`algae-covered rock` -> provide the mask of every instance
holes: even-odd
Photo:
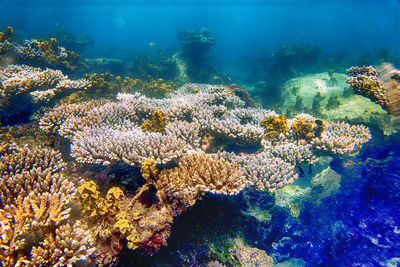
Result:
[[[292,203],[299,202],[303,199],[307,198],[311,191],[311,188],[308,187],[303,189],[296,185],[292,184],[281,189],[275,191],[275,204],[281,207],[291,207],[289,206],[294,204]]]
[[[317,187],[320,186],[322,187],[322,191],[318,195],[316,200],[319,201],[319,200],[332,194],[333,193],[338,192],[340,185],[341,175],[336,172],[329,167],[319,173],[312,178],[311,183],[313,187]]]
[[[254,247],[250,247],[244,243],[243,239],[237,237],[234,241],[234,248],[231,249],[231,253],[236,257],[240,264],[240,266],[250,266],[248,267],[255,266],[271,267],[274,266],[272,257],[268,256],[266,252],[263,250]]]
[[[355,119],[366,121],[373,115],[382,119],[387,115],[385,111],[380,108],[380,106],[361,96],[355,94],[350,91],[346,83],[347,75],[339,73],[325,72],[324,73],[314,74],[304,76],[288,80],[283,86],[282,95],[282,112],[286,114],[305,112],[311,112],[319,116],[323,119],[330,120],[341,119],[339,120],[348,119],[352,120]]]

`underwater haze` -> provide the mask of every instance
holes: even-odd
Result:
[[[45,1],[13,1],[3,0],[0,4],[0,26],[13,26],[16,31],[20,31],[28,36],[34,34],[44,34],[60,31],[87,36],[94,41],[94,48],[97,56],[118,55],[120,50],[132,52],[138,50],[149,51],[149,42],[155,42],[160,49],[176,48],[179,44],[176,36],[179,31],[191,28],[207,27],[213,31],[217,40],[215,47],[212,53],[215,60],[223,66],[235,63],[246,57],[255,57],[267,53],[271,53],[282,45],[294,43],[305,43],[321,47],[324,51],[345,56],[360,56],[369,52],[385,50],[399,56],[400,4],[397,0],[314,1],[310,0],[220,1]]]
[[[253,267],[364,266],[400,266],[400,0],[131,0],[39,0],[0,0],[0,266],[134,266]]]

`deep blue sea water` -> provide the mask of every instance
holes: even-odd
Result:
[[[63,31],[90,37],[94,42],[93,53],[99,56],[121,55],[120,50],[132,52],[139,50],[150,52],[149,42],[157,42],[157,48],[166,49],[176,49],[178,45],[177,33],[181,30],[203,27],[208,27],[214,32],[217,41],[215,47],[211,52],[215,62],[227,68],[235,64],[240,66],[244,59],[272,53],[281,46],[293,43],[302,43],[319,46],[325,51],[346,57],[353,56],[360,56],[366,53],[376,53],[384,49],[397,57],[400,53],[400,36],[400,3],[395,0],[316,1],[304,0],[206,1],[127,1],[20,1],[3,0],[0,4],[0,27],[13,26],[15,30],[27,35],[47,34],[56,31]]]
[[[311,73],[325,72],[331,70],[343,74],[350,66],[377,64],[388,61],[400,68],[400,0],[251,0],[215,1],[209,0],[145,1],[112,0],[82,1],[46,1],[0,0],[0,31],[11,25],[18,40],[34,38],[47,38],[56,33],[67,33],[89,41],[78,53],[84,58],[116,58],[128,66],[135,55],[153,58],[170,57],[182,49],[178,35],[182,31],[207,27],[213,34],[216,41],[206,55],[206,65],[200,65],[199,70],[209,68],[211,75],[192,78],[194,82],[203,82],[215,74],[227,84],[233,83],[257,89],[250,92],[264,108],[278,109],[283,100],[278,97],[281,86],[288,79]],[[326,165],[341,176],[337,191],[320,198],[325,189],[319,186],[312,187],[307,197],[299,200],[299,216],[291,214],[295,208],[278,206],[273,195],[265,192],[246,191],[232,197],[207,194],[192,207],[175,219],[168,244],[152,257],[139,251],[121,250],[119,266],[131,266],[132,261],[138,266],[216,266],[208,263],[227,258],[224,239],[239,236],[250,246],[263,250],[282,266],[400,266],[400,141],[398,132],[390,136],[382,134],[386,125],[378,125],[370,118],[356,123],[364,123],[371,127],[374,137],[358,154],[331,159]],[[300,56],[297,62],[286,62],[289,68],[271,60],[282,46],[311,47],[315,54]],[[256,210],[271,217],[267,220],[259,220],[248,213]],[[307,177],[314,175],[312,167],[302,166],[297,170]],[[14,124],[29,121],[35,107],[29,107],[24,117]],[[78,72],[70,75],[79,78],[84,75]],[[114,72],[118,76],[125,72],[118,69]],[[257,83],[269,86],[256,87]],[[210,254],[210,243],[214,250]]]

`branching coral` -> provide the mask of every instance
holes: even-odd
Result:
[[[270,157],[271,163],[281,161],[291,164],[289,170],[304,161],[311,164],[315,162],[321,150],[331,153],[349,153],[359,149],[361,144],[370,138],[369,130],[363,126],[351,126],[343,122],[339,129],[333,125],[306,114],[301,114],[289,120],[284,116],[263,109],[243,108],[243,102],[235,96],[229,95],[223,87],[194,84],[186,84],[164,99],[153,99],[138,95],[119,94],[117,103],[106,103],[88,108],[83,104],[75,111],[65,120],[52,120],[57,109],[64,110],[68,109],[69,105],[63,105],[43,117],[41,123],[43,129],[59,129],[59,133],[72,140],[72,155],[80,162],[109,164],[113,162],[121,162],[140,167],[147,160],[151,160],[156,164],[177,161],[189,151],[202,149],[208,152],[215,152],[222,147],[234,143],[244,147],[252,145],[263,147],[262,152],[267,153],[262,157]],[[165,133],[144,132],[140,127],[143,120],[153,112],[162,112],[165,116],[166,123]],[[271,183],[265,189],[272,190],[293,182],[295,176],[277,172],[274,182],[269,179],[273,176],[269,172],[261,178]],[[286,182],[278,182],[281,175]],[[202,137],[208,141],[199,144]],[[197,88],[199,92],[193,94],[193,88]],[[248,181],[255,175],[249,174]],[[277,133],[271,139],[271,132]],[[259,125],[261,120],[264,127]]]
[[[7,27],[6,29],[1,32],[0,33],[0,43],[3,43],[5,41],[11,42],[12,38],[14,32],[12,27]]]
[[[179,160],[179,166],[171,170],[162,170],[156,179],[156,187],[161,190],[158,191],[161,199],[165,198],[163,190],[165,188],[170,188],[167,195],[172,193],[172,196],[184,202],[186,206],[193,205],[196,200],[200,197],[203,192],[209,192],[223,194],[236,194],[243,189],[245,185],[241,171],[236,164],[228,162],[223,159],[215,159],[204,153],[192,153],[186,155]]]
[[[48,40],[36,40],[38,39],[26,40],[24,41],[23,45],[15,45],[15,49],[18,55],[22,61],[28,64],[32,64],[38,66],[45,67],[58,68],[62,69],[66,71],[72,71],[77,69],[79,62],[78,64],[79,55],[72,51],[67,51],[64,47],[58,46],[55,38],[51,38]]]
[[[400,115],[400,79],[398,78],[400,75],[400,71],[396,69],[390,64],[384,63],[375,70],[372,66],[354,67],[350,68],[346,71],[352,76],[347,79],[347,82],[352,90],[353,90],[358,94],[363,95],[379,105],[390,114],[396,115],[396,116]]]
[[[69,205],[75,194],[75,189],[72,183],[59,173],[63,166],[60,155],[51,150],[31,150],[27,148],[15,149],[15,150],[0,157],[1,176],[0,183],[1,202],[0,207],[0,231],[1,235],[0,244],[2,251],[0,255],[0,261],[3,266],[13,266],[17,264],[26,264],[65,265],[72,266],[72,263],[88,258],[93,250],[89,233],[79,225],[78,220],[72,228],[68,223],[70,209]]]
[[[362,144],[370,139],[371,135],[369,129],[364,126],[360,125],[356,125],[352,126],[346,123],[336,123],[332,122],[327,124],[325,129],[322,133],[320,137],[313,139],[312,143],[315,148],[321,150],[329,152],[335,154],[347,154],[360,149]]]
[[[75,81],[69,80],[61,71],[48,69],[44,70],[23,65],[10,65],[0,71],[0,93],[2,97],[2,103],[5,104],[13,97],[27,93],[29,93],[35,102],[44,101],[48,101],[57,94],[63,93],[74,90],[82,90],[88,88],[91,84],[85,79]]]

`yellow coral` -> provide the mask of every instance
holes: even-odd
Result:
[[[174,91],[176,87],[176,84],[172,82],[166,82],[162,79],[152,79],[149,74],[146,81],[139,79],[133,79],[129,77],[125,77],[124,82],[124,92],[139,92],[147,96],[154,97],[164,97],[166,94]]]
[[[100,208],[104,205],[104,201],[100,196],[99,188],[98,187],[96,183],[92,181],[87,181],[83,183],[78,187],[78,189],[79,197],[82,208],[82,213],[92,218],[96,218],[99,214]]]
[[[287,120],[285,116],[284,115],[280,115],[278,116],[271,116],[262,120],[261,125],[263,127],[267,130],[270,131],[282,132],[286,132],[287,130]]]
[[[302,139],[306,139],[311,140],[313,137],[314,139],[314,134],[312,130],[313,129],[313,125],[312,122],[299,119],[301,120],[297,120],[297,122],[292,125],[291,128],[298,136],[298,137]]]
[[[154,179],[155,175],[157,170],[156,165],[153,160],[149,158],[143,163],[141,169],[141,173],[144,179],[149,180]]]
[[[141,126],[141,127],[144,131],[153,132],[158,132],[163,133],[165,132],[166,124],[166,119],[163,112],[161,110],[157,110],[157,109],[152,112],[152,116],[151,121],[147,120],[144,120]]]
[[[11,41],[12,39],[13,34],[14,32],[12,27],[7,27],[6,29],[1,32],[0,33],[0,42],[3,42],[7,40],[7,41]]]

